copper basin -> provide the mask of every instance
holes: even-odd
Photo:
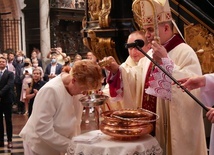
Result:
[[[138,126],[123,127],[117,126],[113,126],[105,124],[106,123],[101,123],[100,128],[100,129],[103,133],[113,137],[113,138],[121,140],[130,140],[135,139],[147,134],[151,133],[153,129],[153,125],[150,123]]]
[[[149,111],[142,109],[135,110],[129,109],[122,109],[124,110],[106,111],[100,114],[102,119],[100,126],[100,130],[104,133],[117,139],[124,140],[129,140],[151,133],[153,129],[153,125],[152,122],[155,122],[158,117],[157,115]]]

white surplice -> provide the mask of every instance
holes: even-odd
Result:
[[[206,106],[210,107],[214,106],[214,74],[207,74],[203,75],[206,77],[206,86],[201,88],[201,94],[203,102]],[[214,155],[214,125],[212,122],[212,126],[210,138],[210,148],[209,148],[210,150],[209,155]]]
[[[204,126],[202,114],[202,108],[188,95],[175,85],[171,88],[172,94],[171,101],[160,99],[158,96],[157,101],[157,114],[161,117],[156,123],[156,137],[159,142],[161,146],[166,152],[163,154],[172,155],[179,155],[183,154],[188,155],[206,155],[207,153]],[[143,57],[139,62],[137,66],[127,71],[121,67],[120,69],[122,76],[123,86],[124,90],[123,95],[124,106],[127,108],[135,108],[142,107],[142,96],[144,88],[145,78],[146,77],[148,68],[150,64],[150,60],[146,57]],[[169,57],[173,60],[174,64],[174,68],[172,74],[172,76],[176,79],[201,75],[201,68],[197,56],[191,47],[184,43],[181,43],[170,51],[168,52]],[[198,98],[200,98],[199,89],[192,91],[192,94]],[[147,54],[151,55],[151,49]]]

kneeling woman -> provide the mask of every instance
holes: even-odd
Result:
[[[24,149],[26,155],[58,155],[62,153],[65,153],[68,146],[72,137],[75,136],[81,132],[80,127],[81,123],[81,119],[83,108],[78,99],[82,96],[82,92],[90,90],[96,90],[101,87],[102,77],[101,68],[91,60],[83,60],[75,63],[70,73],[63,72],[59,75],[44,85],[39,91],[36,96],[34,101],[33,110],[31,116],[22,130],[20,135],[23,139]]]

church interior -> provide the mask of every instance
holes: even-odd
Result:
[[[71,60],[75,60],[75,55],[79,54],[85,59],[88,51],[92,51],[97,58],[101,61],[104,57],[113,56],[119,64],[123,63],[129,55],[128,51],[124,46],[130,33],[141,29],[140,21],[133,14],[132,4],[135,0],[110,0],[23,0],[0,0],[0,53],[2,53],[7,49],[11,48],[15,50],[22,50],[28,58],[30,57],[32,50],[36,48],[41,51],[41,57],[44,68],[49,62],[46,56],[51,48],[62,47],[64,53],[70,56]],[[214,19],[214,2],[211,0],[169,0],[172,15],[187,44],[191,46],[196,53],[200,63],[203,74],[214,73]],[[14,112],[12,117],[13,123],[13,148],[9,149],[6,147],[0,149],[0,154],[5,155],[9,154],[18,155],[24,154],[23,151],[22,140],[18,135],[29,118],[25,115],[21,115]],[[97,129],[93,111],[90,115],[90,124],[83,121],[81,125],[82,129],[82,133]],[[204,120],[207,144],[209,147],[211,124],[207,119],[204,111]],[[83,113],[83,118],[85,117],[85,113]]]

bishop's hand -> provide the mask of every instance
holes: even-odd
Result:
[[[106,67],[104,68],[106,69],[112,73],[114,74],[118,71],[119,67],[119,65],[116,61],[112,56],[108,56],[110,57],[105,57],[104,59],[97,63],[102,67]]]
[[[156,42],[158,41],[152,41],[152,46],[151,47],[153,50],[153,58],[157,63],[161,64],[162,60],[160,59],[164,58],[167,58],[168,56],[167,57],[167,52],[165,48],[161,45]]]

